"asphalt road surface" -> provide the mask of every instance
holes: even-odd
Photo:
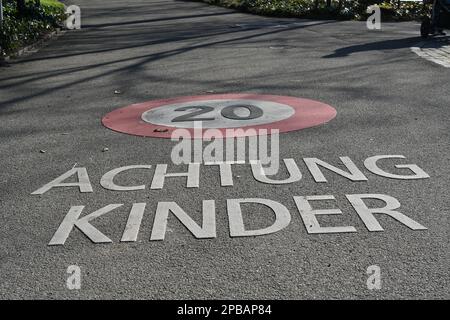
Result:
[[[196,2],[164,0],[136,0],[120,1],[81,0],[75,3],[82,9],[82,29],[67,32],[36,53],[10,62],[10,67],[0,67],[0,235],[0,298],[29,298],[198,299],[233,298],[240,299],[400,298],[449,299],[449,120],[450,116],[449,69],[418,56],[410,48],[421,42],[418,23],[384,23],[382,31],[369,31],[363,22],[316,21],[259,17]],[[295,159],[304,177],[291,184],[276,185],[260,183],[254,179],[249,165],[233,165],[234,186],[222,188],[217,167],[201,165],[199,188],[187,188],[183,178],[168,178],[162,190],[150,189],[155,164],[168,164],[170,172],[186,171],[186,167],[172,165],[170,154],[175,142],[165,139],[132,136],[107,129],[100,123],[103,116],[120,107],[151,100],[212,93],[249,93],[299,97],[321,101],[335,108],[338,116],[326,124],[280,135],[280,157]],[[290,224],[276,233],[258,236],[230,237],[226,199],[259,198],[275,200],[285,206],[292,217]],[[164,241],[150,241],[157,203],[174,201],[201,226],[202,200],[215,200],[217,235],[211,239],[198,239],[172,215],[169,220]],[[414,230],[388,215],[376,215],[384,231],[370,232],[345,196],[353,194],[384,194],[395,198],[402,204],[398,211],[424,226],[427,230]],[[72,229],[64,245],[49,246],[50,241],[71,207],[84,206],[83,216],[110,204],[124,205],[90,222],[110,239],[111,243],[93,243],[80,230]],[[310,234],[302,220],[293,196],[333,195],[337,201],[314,202],[314,208],[340,209],[343,214],[317,216],[321,226],[353,226],[357,232]],[[349,157],[366,176],[368,181],[354,181],[326,169],[322,170],[328,182],[316,183],[302,159],[317,158],[345,170],[338,157]],[[364,160],[375,155],[403,155],[406,159],[384,159],[378,164],[387,172],[410,175],[410,170],[393,167],[397,164],[415,164],[431,177],[424,179],[390,179],[370,172],[363,165]],[[56,187],[38,196],[32,193],[71,168],[86,168],[94,192],[80,192],[78,187]],[[145,191],[110,191],[100,186],[100,179],[108,170],[129,165],[152,165],[152,170],[132,170],[117,177],[116,183],[122,185],[145,185]],[[264,206],[246,204],[243,208],[246,229],[262,229],[274,223],[273,213]],[[137,241],[120,242],[133,203],[147,203]],[[65,281],[74,274],[66,272],[71,264],[81,267],[81,289],[69,290]],[[368,288],[368,278],[373,275],[370,266],[379,266],[381,286]],[[383,202],[373,200],[367,204],[373,207],[383,207]],[[287,178],[284,170],[277,179]]]

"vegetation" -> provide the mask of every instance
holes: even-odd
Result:
[[[275,16],[329,19],[354,19],[361,20],[369,16],[366,12],[367,7],[373,4],[379,4],[382,10],[382,16],[384,20],[404,20],[417,19],[423,16],[427,10],[421,2],[401,2],[397,0],[195,0],[228,7],[252,13]],[[0,56],[13,53],[22,47],[34,42],[47,33],[60,26],[66,17],[63,4],[56,0],[1,0],[4,7],[4,19],[0,29]]]
[[[383,18],[391,20],[405,20],[418,19],[424,15],[426,8],[421,2],[401,2],[397,0],[297,0],[199,0],[211,4],[218,5],[258,14],[274,16],[310,18],[343,19],[354,19],[361,20],[368,17],[366,10],[369,5],[377,4],[381,7]]]
[[[32,43],[36,41],[44,35],[54,30],[61,25],[66,17],[63,4],[56,0],[1,0],[4,8],[4,19],[0,28],[0,55],[5,55],[13,53],[22,47]]]

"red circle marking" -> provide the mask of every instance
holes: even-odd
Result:
[[[284,104],[293,108],[295,112],[291,117],[283,120],[265,124],[244,126],[246,127],[232,128],[227,132],[227,128],[218,128],[226,138],[251,136],[255,134],[254,130],[247,132],[240,132],[235,129],[255,129],[256,135],[260,134],[258,129],[267,129],[269,135],[271,129],[278,129],[280,133],[303,129],[319,125],[328,122],[336,116],[336,110],[332,107],[326,104],[316,101],[307,99],[284,96],[269,95],[247,94],[216,94],[212,95],[189,96],[158,100],[154,100],[132,105],[114,110],[103,117],[102,122],[104,126],[115,131],[132,135],[149,137],[166,138],[171,138],[171,133],[177,129],[187,130],[191,133],[191,137],[194,138],[194,128],[181,128],[152,124],[142,120],[142,114],[148,110],[166,105],[196,101],[244,99],[268,101]],[[203,133],[209,129],[204,128]]]

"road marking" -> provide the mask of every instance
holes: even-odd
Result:
[[[291,107],[287,105],[269,101],[249,100],[238,99],[234,100],[208,100],[201,103],[211,109],[204,118],[192,116],[192,119],[209,119],[202,122],[202,127],[210,129],[213,128],[235,128],[244,127],[250,125],[260,125],[285,120],[295,114],[295,110]],[[176,118],[184,118],[182,120],[197,112],[199,105],[198,101],[190,102],[177,104],[167,105],[152,109],[143,113],[142,118],[147,123],[163,126],[173,126],[179,128],[194,128],[194,121],[177,121]],[[256,114],[254,119],[249,119],[252,115],[251,105],[262,114]]]
[[[411,47],[411,50],[419,56],[429,61],[450,69],[450,42],[448,38],[436,38],[421,42],[414,47]]]
[[[250,94],[216,94],[212,95],[193,96],[151,101],[132,105],[112,111],[102,118],[103,125],[112,130],[138,136],[165,138],[170,138],[175,129],[183,128],[190,132],[192,137],[196,137],[195,128],[200,122],[202,128],[200,133],[206,133],[208,129],[218,129],[226,138],[259,135],[266,135],[268,131],[276,129],[280,132],[287,132],[312,127],[328,122],[336,116],[336,110],[329,105],[316,101],[307,99],[283,96]],[[204,138],[202,134],[199,138]]]
[[[264,198],[241,198],[237,199],[226,199],[226,210],[228,217],[229,237],[250,237],[267,235],[278,232],[288,227],[292,219],[292,212],[280,202]],[[169,218],[170,213],[176,217],[196,239],[212,239],[217,238],[216,218],[216,200],[202,200],[202,220],[198,222],[175,201],[165,202],[158,202],[149,241],[163,241],[168,230]],[[375,216],[380,214],[391,217],[390,222],[395,221],[414,231],[427,230],[424,226],[397,210],[400,206],[400,202],[392,196],[381,194],[345,194],[346,199],[351,205],[369,232],[380,232],[385,231]],[[122,206],[124,204],[110,204],[80,218],[84,206],[73,206],[66,215],[48,245],[64,245],[75,227],[95,244],[110,243],[114,242],[89,222]],[[340,209],[312,209],[310,201],[328,201],[332,200],[336,202],[336,198],[332,195],[299,196],[293,195],[292,199],[295,203],[299,214],[308,234],[350,233],[359,232],[354,226],[322,226],[316,216],[322,215],[344,215]],[[136,242],[140,231],[141,223],[145,213],[146,203],[133,203],[120,242]],[[241,204],[251,203],[266,206],[271,210],[275,217],[274,221],[270,219],[269,225],[259,229],[246,229],[246,222],[250,217],[260,213],[259,209],[255,210],[249,215],[247,208],[244,212]],[[364,200],[380,200],[386,204],[381,207],[369,207]]]
[[[291,214],[285,205],[273,200],[262,198],[244,198],[226,199],[230,233],[231,237],[261,236],[280,231],[288,226],[291,220]],[[168,164],[144,165],[129,165],[110,170],[101,177],[100,184],[105,190],[128,192],[147,190],[147,185],[134,185],[122,186],[114,183],[114,179],[118,174],[125,175],[134,170],[145,173],[154,168],[150,188],[152,190],[170,189],[174,179],[182,179],[186,181],[186,188],[200,188],[201,163],[189,163],[187,171],[168,169]],[[173,201],[158,201],[150,241],[164,240],[170,212],[198,239],[216,238],[216,200],[203,200],[203,218],[201,223],[193,219],[185,209],[186,203],[179,204]],[[389,195],[377,193],[368,193],[364,194],[345,194],[347,201],[351,204],[369,232],[385,231],[374,215],[386,215],[413,230],[428,230],[426,227],[399,211],[400,203],[397,199]],[[71,206],[48,245],[64,245],[75,227],[95,244],[114,242],[90,222],[125,205],[120,203],[107,205],[82,217],[85,205]],[[337,233],[350,233],[357,232],[356,227],[345,225],[338,226],[320,225],[317,215],[343,215],[340,209],[313,209],[310,202],[336,200],[334,195],[307,195],[303,196],[292,194],[292,198],[295,203],[308,234]],[[303,158],[303,162],[316,183],[328,182],[322,170],[327,170],[327,176],[332,173],[354,182],[369,181],[365,175],[349,157],[339,157],[345,169],[316,158]],[[398,180],[419,180],[431,177],[415,164],[394,164],[393,168],[400,169],[400,174],[384,170],[379,162],[394,159],[406,159],[401,155],[379,155],[366,158],[363,162],[365,169],[371,173],[380,177]],[[82,193],[94,191],[88,176],[87,168],[71,169],[31,194],[41,196],[55,188],[66,188]],[[282,159],[290,176],[279,179],[279,174],[267,176],[264,169],[259,162],[249,161],[254,179],[258,182],[271,185],[298,183],[303,177],[295,159]],[[249,230],[245,229],[244,216],[241,209],[241,203],[250,203],[263,205],[271,209],[275,216],[275,222],[265,228]],[[142,221],[145,215],[146,202],[138,202],[132,204],[120,242],[133,242],[137,241]],[[239,164],[235,162],[205,163],[204,166],[219,164],[220,187],[234,187],[232,164]],[[366,199],[382,201],[386,204],[379,208],[366,204]],[[117,200],[116,193],[113,200]],[[411,172],[406,174],[405,169]],[[189,198],[189,203],[194,199]],[[75,175],[77,180],[73,182]],[[68,183],[69,178],[72,182]]]

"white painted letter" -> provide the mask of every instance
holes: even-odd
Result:
[[[264,235],[277,232],[288,226],[291,220],[291,216],[287,208],[278,202],[267,199],[253,198],[248,198],[246,199],[233,199],[227,200],[227,210],[229,219],[230,231],[230,237],[237,237]],[[241,207],[241,203],[255,203],[262,204],[270,208],[275,214],[275,222],[267,228],[255,230],[246,230],[244,224]]]
[[[85,206],[73,206],[69,211],[51,240],[49,245],[63,245],[68,237],[74,226],[75,226],[89,238],[92,242],[97,243],[108,243],[113,241],[110,239],[89,223],[92,220],[123,205],[121,204],[110,204],[90,214],[83,217],[84,218],[79,218]]]
[[[93,192],[93,191],[88,175],[86,168],[82,167],[78,168],[73,168],[57,178],[32,193],[32,195],[38,195],[43,194],[52,188],[57,187],[79,187],[80,192],[84,193]],[[61,183],[65,180],[75,174],[77,174],[78,182],[66,183]]]
[[[290,176],[289,178],[282,180],[274,180],[267,177],[265,173],[265,169],[262,166],[260,161],[251,161],[251,166],[254,178],[258,181],[269,184],[287,184],[299,181],[303,177],[294,159],[283,159],[283,160],[288,171]]]
[[[151,189],[162,189],[164,185],[165,177],[187,177],[187,188],[199,188],[199,177],[200,163],[190,163],[188,166],[188,173],[169,173],[171,174],[166,173],[167,169],[167,164],[157,164],[155,172],[151,185]]]
[[[329,227],[321,227],[315,215],[331,215],[342,214],[342,211],[338,209],[329,209],[313,210],[308,201],[321,200],[335,200],[334,196],[330,195],[320,195],[316,196],[298,197],[294,196],[294,200],[296,204],[302,218],[304,224],[308,233],[312,234],[325,233],[341,233],[356,232],[355,228],[351,226]]]
[[[399,212],[394,210],[398,209],[401,206],[398,200],[390,196],[381,194],[357,194],[353,195],[346,195],[347,199],[349,200],[369,231],[382,231],[384,230],[376,219],[373,214],[385,214],[393,218],[407,226],[413,230],[426,230],[427,228]],[[368,208],[362,199],[375,199],[384,201],[387,205],[382,208]]]
[[[103,175],[103,176],[100,181],[100,183],[102,187],[108,190],[117,191],[128,191],[143,190],[145,189],[145,185],[135,186],[120,186],[116,185],[113,181],[116,175],[124,171],[132,169],[150,169],[152,165],[130,165],[132,166],[127,166],[115,169],[112,170]]]
[[[414,173],[414,175],[402,175],[394,174],[387,172],[383,170],[377,166],[377,161],[381,159],[385,159],[396,158],[405,159],[405,156],[401,155],[378,155],[380,156],[375,156],[367,158],[364,162],[365,167],[370,171],[375,174],[381,176],[389,178],[404,180],[413,179],[425,179],[431,177],[415,164],[401,164],[395,165],[396,168],[401,169],[405,168],[408,169]]]
[[[183,209],[178,206],[176,202],[159,202],[157,208],[152,231],[151,240],[164,240],[167,226],[169,211],[171,211],[188,230],[197,238],[203,239],[204,238],[216,238],[215,209],[215,204],[214,200],[203,200],[203,226],[201,227],[191,218],[186,213]]]
[[[146,205],[146,203],[134,203],[129,215],[126,227],[122,236],[121,242],[133,242],[137,240],[137,238],[144,213]]]
[[[233,186],[233,179],[231,165],[237,163],[233,161],[228,161],[226,162],[215,162],[205,163],[205,165],[219,165],[220,172],[221,186]]]
[[[304,161],[311,173],[316,182],[327,182],[326,178],[321,171],[318,166],[319,165],[340,175],[352,181],[366,181],[368,180],[352,161],[349,157],[340,157],[341,161],[348,168],[349,172],[344,171],[325,162],[316,158],[303,158]]]

